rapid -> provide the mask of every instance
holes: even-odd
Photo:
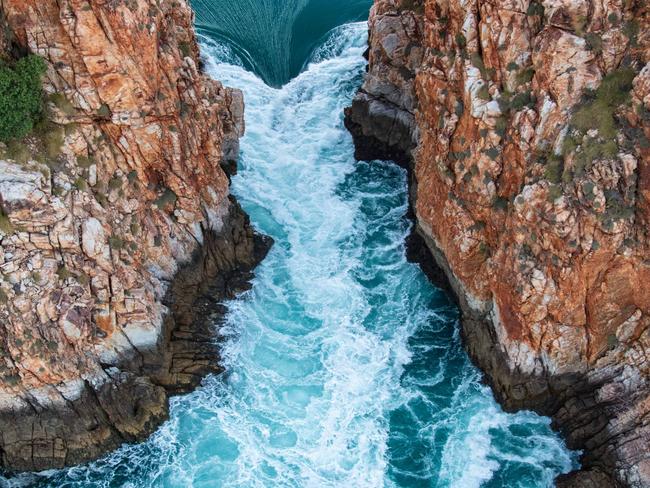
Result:
[[[343,110],[362,81],[368,25],[361,21],[334,26],[311,51],[299,74],[277,87],[291,73],[290,62],[265,73],[256,69],[249,50],[205,28],[199,30],[206,70],[225,84],[241,88],[245,92],[247,131],[232,189],[259,231],[272,236],[277,243],[256,272],[253,289],[230,303],[226,322],[215,325],[215,339],[221,343],[224,374],[207,378],[196,392],[171,400],[171,418],[145,443],[126,446],[94,463],[61,471],[23,475],[0,482],[0,486],[79,487],[444,487],[551,487],[555,476],[576,467],[578,454],[568,450],[547,419],[528,412],[509,414],[502,411],[463,350],[459,334],[459,311],[445,293],[430,284],[418,266],[406,261],[405,238],[409,232],[406,172],[388,161],[354,162],[352,139],[343,126]],[[208,15],[197,4],[199,28]],[[277,48],[270,43],[259,51]]]

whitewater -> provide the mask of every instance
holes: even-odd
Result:
[[[412,225],[407,219],[406,172],[390,162],[354,162],[352,139],[343,127],[343,111],[363,79],[367,24],[355,23],[336,28],[313,56],[303,72],[281,88],[273,88],[243,68],[244,63],[232,50],[208,37],[202,37],[202,50],[210,75],[245,92],[247,132],[243,139],[239,173],[233,180],[233,191],[259,231],[274,237],[276,244],[257,272],[252,290],[228,304],[229,312],[224,323],[215,325],[215,338],[221,345],[224,374],[207,378],[195,393],[171,399],[171,418],[145,443],[125,446],[95,463],[66,470],[18,476],[0,482],[0,486],[84,487],[480,487],[550,487],[555,476],[577,467],[577,454],[567,449],[546,418],[527,412],[504,414],[461,347],[458,310],[445,294],[429,283],[417,265],[406,261],[404,241]]]

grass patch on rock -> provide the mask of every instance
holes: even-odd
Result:
[[[564,142],[562,152],[563,156],[574,154],[573,176],[582,176],[591,166],[594,160],[614,158],[619,151],[617,139],[620,128],[616,118],[616,112],[621,106],[630,103],[632,84],[636,72],[629,68],[622,68],[606,75],[597,90],[588,90],[583,97],[583,101],[574,114],[571,120],[569,133]],[[570,180],[569,175],[565,174],[565,180]]]
[[[3,209],[0,208],[0,232],[1,232],[7,235],[14,234],[15,228],[8,216]]]

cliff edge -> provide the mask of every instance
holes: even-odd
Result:
[[[151,433],[167,416],[167,395],[192,389],[205,373],[220,369],[212,324],[224,312],[218,301],[246,288],[250,272],[268,250],[269,240],[256,234],[230,192],[228,175],[238,155],[238,140],[244,131],[242,94],[203,75],[193,28],[193,14],[186,0],[63,0],[1,0],[0,5],[0,45],[4,64],[31,54],[45,59],[44,85],[45,111],[31,134],[0,146],[0,468],[20,470],[39,470],[81,463]]]
[[[354,136],[358,159],[394,159],[410,168],[411,196],[418,232],[455,291],[463,312],[462,329],[469,353],[484,372],[497,398],[507,410],[531,409],[551,417],[571,448],[584,450],[581,470],[557,479],[560,486],[650,486],[650,235],[650,8],[645,1],[546,0],[376,0],[370,16],[369,70],[363,85],[346,114],[346,125]]]

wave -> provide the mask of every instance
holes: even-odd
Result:
[[[405,258],[404,238],[411,230],[405,215],[408,203],[405,171],[389,162],[354,162],[352,140],[343,127],[342,115],[363,75],[367,25],[359,22],[335,29],[313,55],[304,72],[281,88],[268,87],[258,76],[244,69],[245,62],[233,49],[202,37],[202,50],[211,76],[243,89],[246,99],[247,135],[243,138],[240,170],[231,187],[258,229],[274,237],[277,243],[257,272],[252,291],[230,303],[226,322],[219,331],[226,374],[209,377],[195,393],[171,399],[171,418],[146,443],[124,447],[91,465],[4,481],[39,486],[92,487],[338,487],[425,486],[470,488],[479,486],[550,487],[555,476],[576,466],[576,453],[569,452],[545,419],[532,413],[506,414],[499,407],[463,351],[459,335],[457,308]]]

